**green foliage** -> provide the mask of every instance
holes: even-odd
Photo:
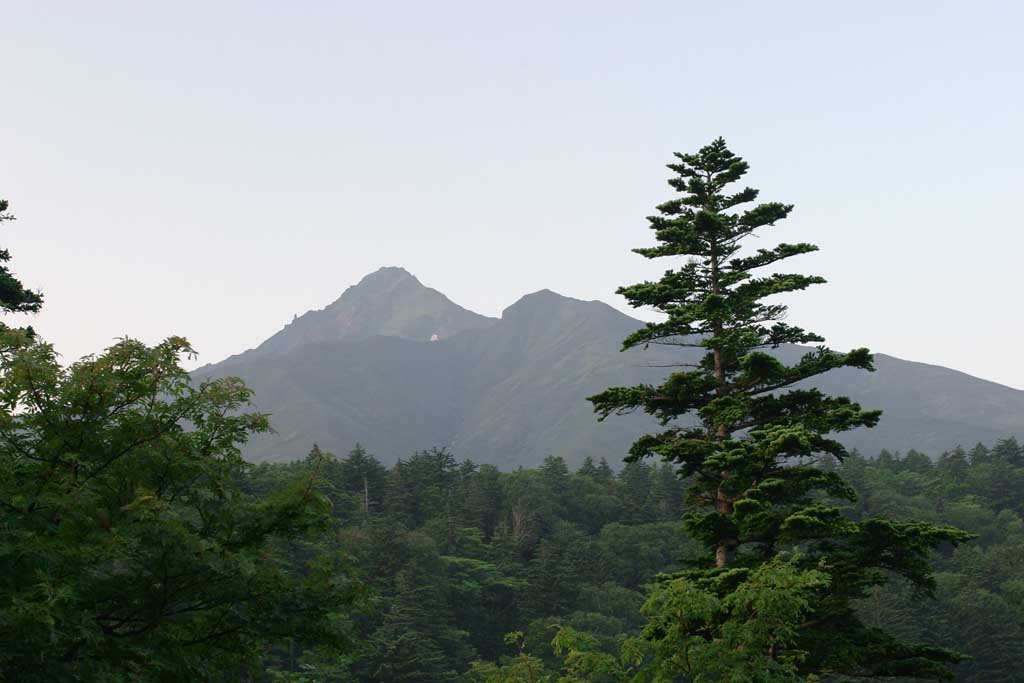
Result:
[[[553,652],[563,658],[563,674],[557,679],[559,683],[588,683],[594,681],[613,683],[627,683],[638,679],[640,668],[646,660],[647,644],[639,638],[627,638],[621,645],[619,653],[613,653],[602,649],[597,638],[569,627],[561,627],[552,640]]]
[[[27,290],[21,282],[9,269],[8,264],[12,257],[7,249],[0,249],[0,310],[8,313],[25,312],[33,313],[39,311],[43,302],[42,294]],[[0,226],[5,222],[16,220],[14,216],[8,212],[9,204],[7,200],[0,198]],[[26,331],[31,337],[32,331],[30,326]]]
[[[516,648],[516,656],[499,663],[478,661],[473,663],[465,678],[468,683],[553,683],[553,675],[545,669],[544,662],[526,653],[524,634],[520,631],[513,631],[504,636],[505,644]]]
[[[753,680],[809,680],[814,649],[833,648],[835,656],[860,661],[864,651],[888,667],[853,679],[822,671],[820,681],[886,680],[908,671],[940,677],[950,650],[961,650],[972,657],[954,666],[958,681],[1015,681],[1024,675],[1024,587],[1024,496],[1008,508],[979,494],[989,485],[991,462],[979,462],[954,473],[929,462],[913,454],[891,454],[871,461],[854,454],[841,463],[827,461],[818,466],[850,482],[858,499],[839,504],[841,521],[853,523],[877,519],[883,510],[897,521],[874,532],[880,536],[904,529],[908,536],[899,542],[930,543],[916,520],[963,527],[979,536],[978,542],[961,548],[942,545],[932,579],[935,599],[923,599],[922,589],[905,579],[863,586],[862,597],[841,601],[861,588],[839,585],[833,572],[861,559],[838,552],[813,563],[806,554],[778,555],[766,563],[746,563],[709,576],[678,571],[701,556],[701,548],[679,535],[680,506],[662,515],[653,492],[659,468],[634,462],[649,472],[595,477],[595,464],[568,473],[564,495],[542,468],[504,473],[478,468],[451,484],[472,491],[484,482],[495,493],[485,518],[497,520],[490,538],[468,500],[455,495],[453,507],[439,506],[416,530],[379,516],[368,526],[358,513],[344,520],[342,539],[377,590],[377,614],[360,623],[362,641],[368,642],[395,601],[404,600],[394,578],[402,573],[427,587],[430,629],[411,621],[402,643],[414,653],[428,640],[441,653],[445,638],[462,643],[458,657],[424,661],[423,670],[455,671],[463,681],[622,681],[690,680],[672,657],[683,637],[701,662],[691,675],[725,682],[734,671]],[[806,639],[814,623],[844,604],[863,627],[845,641],[825,633],[821,643]],[[459,524],[455,549],[439,555],[449,515]],[[624,504],[637,493],[636,481],[652,481],[638,516]],[[351,667],[357,681],[386,681],[366,668],[366,653]],[[590,507],[616,512],[597,528],[585,512]],[[532,530],[515,543],[511,523],[521,516]],[[1014,480],[1024,469],[1012,464],[1005,474]],[[410,574],[409,564],[423,565],[431,570]],[[425,484],[422,496],[435,497],[434,485]],[[502,634],[519,631],[508,644]],[[837,589],[839,600],[824,599]]]
[[[346,477],[336,478],[341,462],[322,452],[320,469],[339,530],[336,543],[353,557],[359,573],[373,589],[370,609],[356,619],[358,650],[343,667],[355,681],[530,680],[556,680],[563,672],[551,638],[565,627],[588,637],[602,653],[618,652],[623,639],[639,634],[644,586],[661,572],[681,569],[684,555],[695,556],[699,550],[678,533],[683,483],[660,468],[638,462],[617,476],[606,463],[572,473],[558,456],[550,458],[538,469],[508,472],[455,460],[446,450],[415,452],[384,472],[385,485],[379,505],[367,511],[336,492],[345,490]],[[305,480],[313,465],[310,461],[255,466],[239,480],[240,489],[264,495]],[[332,680],[323,661],[300,649],[280,651],[267,666],[281,680]],[[364,450],[358,457],[374,472],[381,466]],[[519,630],[519,640],[506,644],[503,634]],[[647,504],[631,508],[624,504],[637,497]],[[356,504],[362,499],[359,487],[354,488]]]
[[[343,548],[356,566],[345,565],[339,578],[351,582],[351,570],[372,586],[371,606],[351,619],[350,646],[340,653],[301,641],[297,632],[283,634],[264,653],[264,671],[252,680],[302,682],[465,681],[626,681],[689,680],[672,657],[682,637],[702,665],[692,673],[706,680],[726,680],[725,665],[756,680],[801,680],[811,653],[798,627],[821,616],[821,582],[830,572],[801,556],[778,556],[767,564],[734,567],[709,579],[679,571],[701,557],[702,549],[679,533],[681,506],[663,511],[654,492],[660,469],[640,462],[630,466],[650,471],[596,476],[591,467],[546,477],[561,466],[511,472],[450,463],[440,469],[462,475],[420,478],[420,484],[403,489],[385,488],[377,512],[339,498],[330,510],[339,533],[317,534],[319,548],[295,540],[270,544],[282,568],[301,573],[300,564],[318,554],[327,557]],[[902,518],[961,524],[981,536],[979,544],[957,549],[945,547],[935,579],[936,600],[924,600],[908,581],[870,587],[850,607],[865,627],[856,646],[872,652],[879,647],[875,628],[927,644],[933,656],[947,648],[962,648],[974,658],[956,666],[961,681],[1015,681],[1023,674],[1024,582],[1024,508],[999,508],[976,493],[988,485],[990,463],[970,464],[955,478],[937,465],[924,469],[916,456],[869,460],[855,456],[828,468],[854,483],[859,499],[841,506],[844,520],[871,519],[880,509],[901,511]],[[257,466],[236,474],[228,487],[258,505],[305,490],[312,476],[322,506],[332,502],[344,487],[337,459],[316,449],[305,462]],[[651,481],[643,507],[632,509],[624,503],[637,494],[636,481]],[[586,512],[592,503],[610,515],[598,527]],[[522,523],[533,528],[517,541],[512,525],[535,507]],[[419,526],[408,526],[407,508],[426,510]],[[494,497],[472,496],[472,491],[489,491]],[[674,498],[685,484],[676,478]],[[336,613],[343,622],[351,608]],[[509,643],[502,636],[519,630]],[[911,649],[906,658],[920,665]]]
[[[827,396],[800,383],[830,370],[845,367],[873,370],[871,354],[864,348],[841,354],[828,349],[819,335],[784,322],[787,309],[775,297],[824,282],[820,277],[786,273],[763,274],[762,269],[818,248],[802,242],[743,251],[750,238],[788,216],[793,206],[768,202],[741,209],[758,198],[757,189],[733,187],[746,173],[749,166],[719,139],[694,154],[677,154],[669,184],[681,195],[658,206],[658,214],[648,218],[657,246],[633,250],[648,258],[686,259],[655,282],[640,283],[618,289],[633,307],[653,307],[666,315],[664,321],[648,324],[625,339],[623,349],[654,344],[702,349],[700,361],[669,375],[661,384],[611,388],[589,398],[601,419],[639,409],[660,419],[666,430],[639,438],[630,449],[631,462],[653,455],[675,464],[690,482],[684,523],[688,534],[709,549],[705,560],[679,576],[726,606],[762,568],[787,549],[799,550],[804,571],[827,571],[832,581],[808,598],[815,615],[792,635],[806,655],[788,659],[774,650],[769,653],[777,666],[796,677],[821,672],[863,676],[916,675],[926,679],[948,676],[946,664],[958,661],[954,653],[913,646],[862,626],[850,604],[896,576],[927,594],[935,588],[930,563],[932,549],[969,540],[970,535],[951,527],[880,518],[853,520],[841,514],[839,502],[855,500],[854,490],[833,470],[814,466],[823,456],[843,460],[849,455],[833,434],[876,424],[881,412],[862,409],[848,398]],[[687,636],[715,643],[738,624],[739,614],[717,606],[711,613],[695,612],[696,621],[684,620]],[[770,352],[781,345],[816,344],[788,366]],[[720,636],[703,618],[723,621]],[[647,634],[658,643],[662,629]],[[744,647],[754,662],[760,656]],[[925,468],[919,457],[913,466]]]
[[[813,594],[827,589],[831,578],[822,571],[803,568],[798,558],[779,555],[751,571],[736,569],[717,575],[711,582],[679,577],[658,582],[644,606],[644,611],[650,618],[644,629],[644,636],[655,644],[654,681],[686,680],[701,683],[724,681],[770,683],[795,683],[810,679],[799,671],[807,653],[799,649],[800,631],[812,607]],[[723,583],[731,585],[721,598]]]
[[[268,429],[264,415],[243,412],[250,394],[238,380],[220,380],[195,386],[177,361],[192,350],[184,339],[172,338],[152,348],[126,339],[101,354],[61,368],[51,347],[16,331],[0,332],[0,566],[0,679],[24,681],[82,680],[137,681],[219,680],[257,667],[267,648],[287,642],[338,654],[351,646],[350,610],[361,594],[347,562],[336,552],[319,552],[332,521],[314,461],[313,475],[257,499],[233,485],[245,468],[238,449],[249,435]]]
[[[910,452],[904,458],[891,454],[884,460],[869,461],[855,456],[842,464],[841,471],[855,483],[863,513],[851,506],[847,513],[859,516],[882,508],[899,517],[923,519],[960,526],[978,535],[977,542],[957,549],[945,547],[938,558],[935,577],[935,600],[922,600],[910,584],[902,582],[876,587],[856,608],[867,626],[887,629],[905,639],[919,640],[964,652],[970,657],[956,667],[957,681],[1017,681],[1024,677],[1024,596],[1020,589],[1024,572],[1024,495],[1019,493],[1010,501],[987,497],[984,492],[991,486],[994,463],[983,458],[972,464],[967,462],[964,451],[958,448],[941,455],[933,468],[922,469]],[[1019,482],[1024,470],[1015,460],[1015,441],[1007,439],[990,450],[1001,454],[1003,473],[1011,482]]]
[[[338,464],[336,488],[356,501],[356,507],[368,516],[381,510],[385,492],[387,471],[384,466],[357,443],[349,455]]]

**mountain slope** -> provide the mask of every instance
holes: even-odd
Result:
[[[271,413],[277,434],[254,440],[245,453],[251,460],[300,458],[315,444],[341,454],[359,440],[387,462],[431,446],[451,446],[458,456],[509,467],[534,464],[553,452],[576,464],[587,455],[619,461],[637,435],[659,427],[648,415],[623,416],[598,424],[585,397],[609,386],[656,381],[670,371],[662,366],[681,361],[679,349],[655,348],[619,353],[621,340],[642,323],[602,303],[577,301],[546,290],[527,295],[492,320],[463,309],[401,269],[383,269],[365,278],[324,310],[307,313],[255,349],[195,372],[200,376],[239,375],[255,389],[257,408]],[[871,455],[884,447],[899,451],[915,448],[935,455],[959,443],[966,445],[1024,432],[1024,393],[948,369],[877,354],[875,374],[845,369],[817,378],[814,384],[826,392],[849,395],[866,406],[886,411],[878,428],[846,434],[843,441]],[[793,346],[778,351],[790,360],[803,351]]]

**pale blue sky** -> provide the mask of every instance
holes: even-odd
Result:
[[[762,198],[797,204],[793,218],[762,236],[758,247],[780,240],[816,242],[823,251],[792,261],[795,269],[827,276],[829,284],[790,298],[792,322],[823,332],[835,348],[866,345],[877,351],[947,366],[1024,389],[1018,294],[1024,238],[1021,228],[1023,12],[1016,3],[518,2],[236,2],[95,2],[5,2],[0,42],[0,191],[20,219],[0,233],[26,283],[45,290],[47,305],[34,324],[70,360],[126,334],[153,341],[172,333],[190,337],[205,364],[255,345],[299,313],[328,304],[347,286],[381,265],[401,265],[468,308],[494,316],[524,293],[545,288],[622,307],[614,288],[661,272],[666,267],[628,252],[650,241],[644,217],[672,194],[664,182],[672,151],[691,151],[720,134],[753,165],[750,183],[763,189]]]

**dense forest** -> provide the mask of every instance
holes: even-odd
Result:
[[[634,250],[648,259],[675,258],[676,270],[618,290],[630,304],[665,314],[626,337],[623,349],[659,345],[701,350],[669,369],[661,383],[610,388],[588,398],[599,421],[639,410],[659,419],[662,430],[636,439],[621,463],[589,459],[574,472],[554,453],[538,467],[509,471],[460,459],[443,447],[417,452],[387,468],[359,445],[341,459],[314,446],[302,462],[253,465],[243,458],[247,440],[271,429],[269,416],[251,410],[252,391],[237,377],[196,380],[181,365],[195,350],[177,336],[152,346],[124,338],[102,353],[68,364],[30,327],[0,327],[0,681],[154,681],[550,683],[838,683],[846,681],[1011,681],[1024,679],[1024,451],[1013,438],[938,455],[849,452],[834,435],[876,425],[881,411],[810,387],[807,381],[837,368],[874,371],[869,350],[832,351],[818,334],[785,322],[787,310],[775,297],[825,282],[821,277],[758,270],[817,249],[807,242],[743,251],[743,241],[787,218],[793,206],[772,202],[736,209],[757,199],[757,189],[733,187],[749,168],[718,139],[693,154],[677,154],[669,183],[677,193],[648,218],[657,245]],[[6,268],[11,254],[0,249],[0,304],[6,313],[33,313],[44,303]],[[787,365],[773,350],[784,346],[802,354]],[[14,219],[0,201],[0,222]]]
[[[552,643],[561,629],[593,640],[595,651],[617,655],[624,641],[640,635],[647,592],[660,573],[671,573],[702,557],[701,548],[681,533],[685,485],[669,466],[636,462],[615,471],[605,462],[587,462],[574,473],[555,455],[536,468],[507,472],[457,459],[445,450],[422,451],[387,469],[358,446],[343,459],[321,454],[299,463],[258,465],[244,476],[244,489],[262,495],[316,475],[333,503],[338,545],[350,554],[358,575],[371,589],[363,612],[355,621],[360,647],[343,663],[295,650],[274,652],[272,681],[471,681],[475,683],[560,680],[566,661]],[[933,460],[921,453],[882,453],[870,459],[855,453],[841,464],[829,461],[820,466],[836,469],[855,486],[859,498],[843,509],[852,519],[878,515],[950,524],[977,534],[975,542],[936,554],[936,599],[924,599],[902,583],[875,590],[856,606],[865,621],[911,639],[962,651],[971,658],[956,666],[957,681],[1020,681],[1024,677],[1024,450],[1013,438],[988,447],[954,448]],[[532,679],[522,660],[526,656],[533,665]]]

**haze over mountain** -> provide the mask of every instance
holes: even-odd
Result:
[[[305,313],[254,349],[196,370],[197,377],[238,375],[254,389],[256,408],[269,413],[277,433],[252,441],[244,455],[251,460],[289,460],[303,457],[314,443],[338,454],[346,452],[358,441],[388,463],[430,446],[449,446],[458,456],[508,467],[536,465],[548,454],[559,454],[575,465],[588,455],[618,463],[637,435],[659,427],[646,415],[622,416],[598,424],[585,397],[609,386],[656,381],[670,371],[663,366],[685,360],[686,353],[672,347],[619,352],[621,340],[642,323],[598,301],[580,301],[546,290],[527,295],[504,310],[500,318],[489,318],[464,309],[401,268],[383,268],[363,279],[326,308]],[[1024,432],[1024,392],[951,370],[876,353],[876,373],[836,369],[813,382],[825,392],[849,395],[864,406],[885,410],[880,426],[844,435],[843,442],[872,456],[882,448],[905,451],[912,448],[935,455],[958,444],[970,445]],[[786,358],[801,354],[799,347],[779,349]]]

